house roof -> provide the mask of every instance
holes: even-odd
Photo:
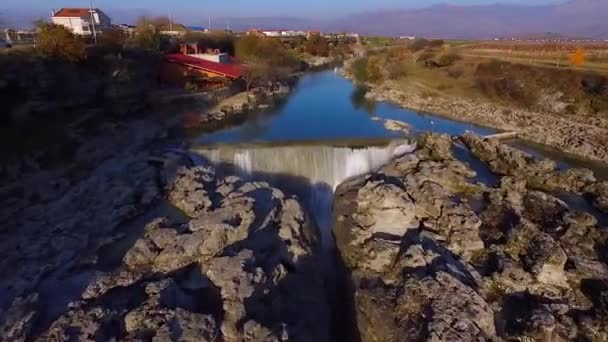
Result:
[[[90,16],[90,9],[86,8],[63,8],[61,9],[55,13],[54,17],[76,17],[81,18]],[[94,12],[99,12],[97,8],[93,9]]]
[[[241,67],[237,64],[229,63],[231,64],[213,62],[182,54],[169,54],[164,57],[167,61],[215,73],[232,79],[236,79],[240,77],[242,72]]]

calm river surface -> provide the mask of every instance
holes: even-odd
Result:
[[[429,131],[459,135],[468,130],[483,135],[495,133],[497,130],[443,118],[435,115],[410,111],[389,103],[378,103],[364,100],[365,90],[357,87],[349,80],[332,71],[314,72],[302,77],[291,95],[281,104],[272,110],[252,115],[242,124],[212,133],[200,134],[193,139],[194,145],[201,145],[223,143],[231,144],[238,143],[267,142],[281,144],[281,142],[312,142],[322,140],[338,140],[381,139],[402,137],[403,133],[386,130],[383,121],[378,119],[391,119],[406,122],[413,128],[413,134]],[[600,163],[584,161],[542,146],[515,140],[512,144],[530,153],[537,158],[547,157],[557,161],[561,168],[584,167],[594,170],[598,178],[608,179],[608,168]]]

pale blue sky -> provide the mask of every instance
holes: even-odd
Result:
[[[166,13],[171,10],[176,16],[189,16],[195,13],[207,16],[263,16],[276,15],[306,17],[329,17],[370,10],[376,10],[423,7],[438,3],[462,4],[463,5],[497,3],[519,3],[529,5],[563,2],[566,0],[303,0],[209,0],[93,0],[94,6],[111,11],[118,10],[125,10],[131,13],[143,12],[152,13]],[[2,7],[6,10],[26,10],[50,12],[52,8],[71,7],[88,7],[88,0],[2,0]]]

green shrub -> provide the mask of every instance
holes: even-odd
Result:
[[[453,64],[461,58],[458,54],[452,51],[441,54],[438,58],[437,62],[440,66],[445,67],[453,65]]]
[[[368,59],[366,58],[359,58],[355,60],[351,66],[351,70],[354,77],[355,81],[362,83],[364,83],[368,81],[367,69]]]

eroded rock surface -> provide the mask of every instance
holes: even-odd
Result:
[[[19,298],[5,314],[20,318],[6,321],[2,339],[52,341],[83,340],[220,341],[328,341],[330,337],[329,314],[319,248],[318,233],[296,198],[289,196],[265,183],[243,181],[237,177],[222,177],[211,167],[179,167],[165,181],[168,200],[188,215],[189,219],[180,222],[164,217],[150,219],[124,255],[116,269],[108,271],[96,270],[90,274],[80,296],[67,304],[65,311],[49,319],[48,326],[26,328],[37,314],[32,308],[37,298]]]
[[[470,136],[463,138],[472,151],[494,171],[503,176],[498,185],[492,188],[474,182],[475,172],[451,155],[452,140],[447,136],[427,135],[420,139],[418,151],[398,159],[374,173],[348,181],[337,189],[334,204],[334,231],[340,256],[347,270],[344,288],[352,288],[357,332],[362,341],[490,341],[514,339],[549,340],[570,340],[578,338],[593,340],[607,340],[608,316],[603,303],[608,279],[607,250],[608,232],[591,214],[573,210],[564,202],[547,191],[554,190],[587,193],[586,187],[597,184],[591,173],[579,170],[559,173],[553,163],[536,161],[522,152],[507,146]]]

